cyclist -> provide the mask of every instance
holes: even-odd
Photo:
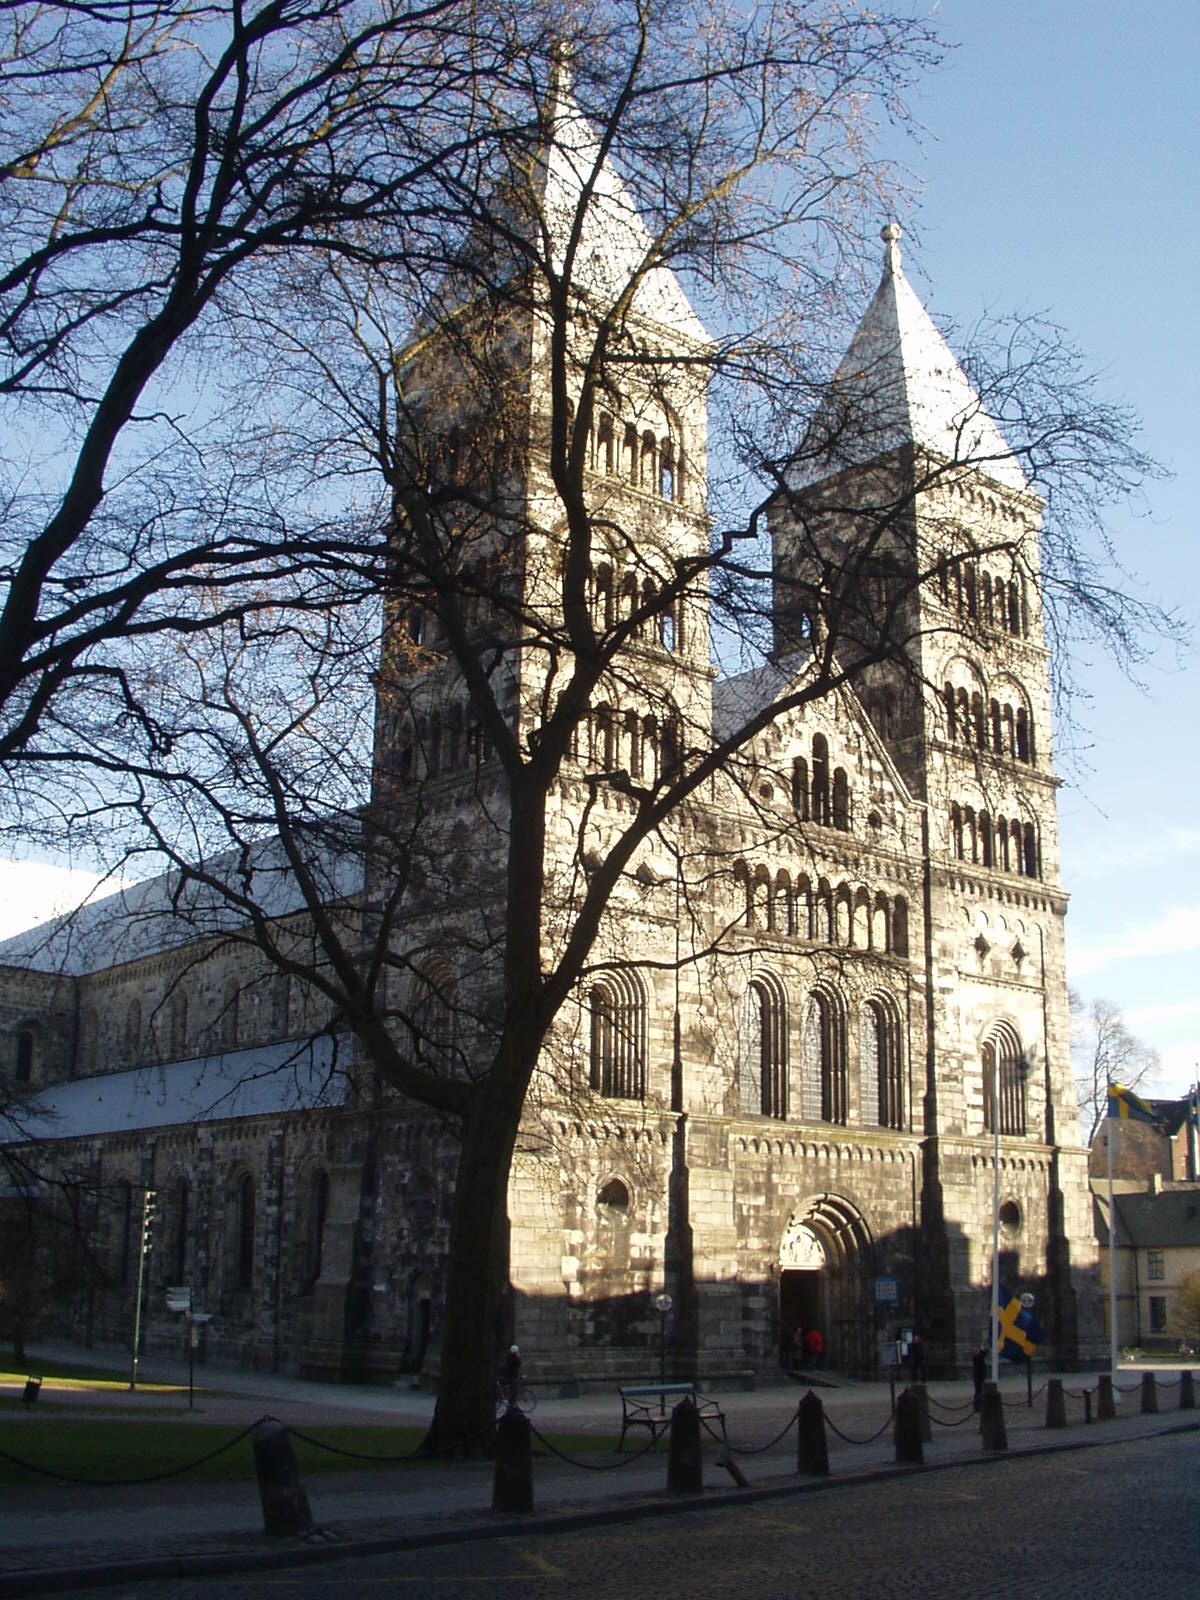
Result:
[[[519,1392],[522,1360],[518,1345],[514,1343],[510,1348],[501,1367],[499,1383],[503,1397],[510,1407],[516,1404]]]

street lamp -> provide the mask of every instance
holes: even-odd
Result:
[[[659,1293],[654,1300],[654,1305],[660,1316],[660,1385],[665,1386],[665,1360],[667,1319],[673,1305],[672,1295],[664,1291]]]

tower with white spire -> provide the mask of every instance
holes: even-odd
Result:
[[[964,1346],[979,1330],[957,1327],[965,1278],[977,1288],[990,1282],[997,1142],[1001,1274],[1042,1296],[1043,1318],[1064,1360],[1076,1352],[1079,1322],[1074,1267],[1094,1265],[1090,1206],[1070,1059],[1063,929],[1067,899],[1060,882],[1048,656],[1039,601],[1041,502],[980,395],[902,272],[899,226],[884,228],[885,260],[880,283],[794,459],[774,519],[777,660],[801,650],[827,649],[853,676],[862,703],[914,797],[924,803],[926,1065],[923,1224],[929,1259],[924,1298],[937,1344]]]

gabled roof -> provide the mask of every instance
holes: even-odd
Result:
[[[50,920],[0,942],[0,965],[79,977],[205,940],[229,935],[246,926],[248,918],[230,899],[175,870],[124,887],[112,895],[86,901],[71,913]],[[284,918],[304,911],[305,901],[278,839],[265,839],[246,852],[226,852],[209,863],[214,874],[247,895],[270,918]],[[352,815],[330,821],[329,833],[340,827],[341,838],[318,840],[308,854],[308,866],[329,904],[361,894],[364,868],[358,824]]]
[[[907,445],[916,445],[939,460],[968,464],[1006,489],[1029,492],[1029,485],[1015,457],[901,269],[898,226],[883,229],[886,245],[884,275],[812,422],[787,480],[793,489],[809,487],[854,466],[860,466]]]
[[[1119,1181],[1114,1184],[1114,1202],[1117,1215],[1117,1243],[1119,1248],[1177,1248],[1200,1249],[1200,1183],[1170,1183],[1152,1191],[1143,1184]],[[1108,1208],[1107,1185],[1093,1178],[1092,1183],[1097,1222],[1097,1237],[1103,1248],[1108,1246]]]
[[[21,1143],[134,1132],[154,1128],[297,1112],[342,1105],[345,1099],[346,1080],[337,1067],[332,1039],[323,1037],[274,1044],[223,1054],[71,1080],[48,1087],[10,1113],[0,1113],[0,1143]]]
[[[640,272],[654,242],[621,178],[602,151],[598,135],[569,92],[561,67],[552,94],[549,137],[540,162],[541,190],[539,198],[548,235],[551,263],[560,269],[585,186],[592,185],[571,280],[578,291],[595,296],[606,311],[625,290],[634,274]],[[632,310],[636,316],[663,325],[689,339],[708,345],[710,339],[673,271],[657,265],[646,272],[633,295]]]

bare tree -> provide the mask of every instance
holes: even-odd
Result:
[[[1120,1008],[1112,1002],[1101,998],[1085,1002],[1079,995],[1071,993],[1072,1053],[1075,1064],[1077,1090],[1085,1132],[1085,1142],[1090,1146],[1107,1114],[1107,1089],[1112,1083],[1136,1090],[1159,1071],[1160,1054],[1134,1036],[1127,1027]]]
[[[128,680],[115,641],[148,634],[184,634],[267,602],[302,605],[318,565],[363,556],[317,507],[285,506],[245,422],[252,366],[237,362],[228,329],[249,303],[281,305],[276,268],[313,250],[354,260],[405,254],[396,237],[430,222],[494,137],[477,86],[545,32],[536,12],[475,6],[468,20],[450,0],[266,0],[260,4],[61,3],[6,6],[0,34],[0,406],[6,441],[0,484],[5,516],[0,570],[0,755],[7,763],[31,746],[63,687],[115,687],[138,738],[157,739],[151,712]]]
[[[606,985],[629,968],[628,915],[676,932],[646,963],[664,972],[699,970],[733,925],[770,930],[780,888],[749,878],[734,899],[726,825],[750,812],[756,842],[784,835],[817,854],[811,831],[847,821],[835,773],[772,773],[771,731],[856,687],[886,721],[944,705],[922,647],[934,635],[978,639],[1040,604],[1048,627],[1090,626],[1128,650],[1155,613],[1126,599],[1087,551],[1102,507],[1151,471],[1123,412],[1105,405],[1062,338],[1026,325],[970,367],[975,396],[936,451],[899,438],[886,351],[828,386],[829,360],[863,280],[859,226],[887,186],[870,153],[871,122],[931,49],[925,30],[900,17],[778,3],[688,29],[686,6],[563,7],[536,39],[472,76],[467,128],[488,127],[487,147],[457,133],[425,204],[351,247],[270,257],[276,300],[235,302],[225,330],[239,370],[263,375],[249,459],[304,528],[339,517],[345,543],[303,572],[304,606],[243,604],[175,650],[126,634],[121,678],[61,707],[22,767],[52,823],[64,813],[171,864],[170,907],[202,939],[252,949],[319,997],[329,1028],[356,1041],[367,1099],[431,1109],[452,1122],[458,1148],[431,1449],[478,1448],[491,1429],[508,1180],[533,1096],[639,1096],[636,1007],[613,1008]],[[1020,463],[1025,512],[966,537],[954,496],[1010,459]],[[985,712],[968,705],[957,735],[1000,791]],[[709,639],[754,669],[713,702]],[[1023,762],[1028,730],[996,706],[995,752]],[[806,916],[828,928],[861,912],[818,890]],[[970,825],[977,850],[1000,849],[1000,800]],[[1004,828],[1001,847],[1031,867],[1028,839]],[[1049,507],[1039,557],[1034,494]],[[902,921],[890,905],[882,938],[900,940]],[[673,1074],[662,1115],[683,1109]]]

